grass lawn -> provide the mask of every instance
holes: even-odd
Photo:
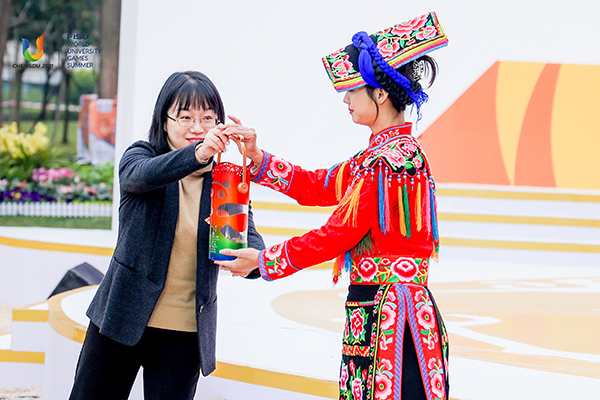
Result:
[[[111,230],[111,218],[109,217],[72,218],[50,217],[20,216],[0,216],[0,226],[42,227],[80,229],[102,229]]]

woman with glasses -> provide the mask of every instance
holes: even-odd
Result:
[[[323,63],[336,90],[345,92],[344,101],[354,122],[369,128],[368,147],[343,162],[326,169],[307,171],[258,148],[255,131],[236,125],[229,126],[222,133],[244,135],[248,155],[255,165],[253,181],[290,196],[302,205],[337,206],[325,225],[262,251],[252,249],[222,250],[223,254],[239,257],[233,261],[219,261],[223,268],[243,277],[258,265],[263,278],[268,281],[284,278],[305,268],[336,258],[334,266],[334,283],[343,269],[348,272],[350,283],[346,305],[346,316],[340,373],[340,400],[394,399],[413,400],[448,400],[447,335],[427,284],[428,271],[431,260],[437,258],[438,246],[435,187],[429,163],[419,143],[411,134],[412,124],[405,119],[405,108],[413,104],[419,119],[421,106],[427,99],[420,82],[426,74],[433,83],[438,65],[426,53],[446,45],[447,39],[434,13],[429,13],[370,35],[360,31],[353,36],[352,43],[323,58]]]
[[[139,369],[143,368],[145,399],[188,400],[194,397],[200,370],[205,377],[215,369],[215,356],[218,266],[208,259],[209,226],[205,221],[210,215],[212,155],[224,150],[229,141],[219,122],[225,119],[224,108],[218,91],[209,78],[198,71],[172,73],[163,86],[155,105],[148,141],[139,141],[130,146],[121,157],[119,172],[121,195],[117,244],[107,272],[87,312],[90,322],[80,356],[70,399],[127,399]],[[248,246],[258,250],[264,249],[263,240],[256,230],[250,210],[248,224]]]

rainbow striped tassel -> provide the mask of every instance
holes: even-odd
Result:
[[[352,268],[352,263],[351,250],[349,250],[345,252],[344,259],[344,268],[346,272],[350,272]]]
[[[435,243],[439,243],[438,223],[437,219],[436,210],[436,205],[433,185],[431,185],[430,188],[430,200],[431,218],[432,230],[433,238]]]
[[[425,179],[424,199],[424,203],[423,210],[424,210],[423,217],[426,231],[430,234],[431,234],[431,211],[430,209],[431,205],[430,197],[429,193],[430,193],[429,189],[430,187],[428,178]]]
[[[383,168],[380,164],[378,184],[378,199],[379,221],[380,229],[383,234],[387,234],[390,230],[390,224],[389,197],[388,181],[387,174],[384,178]]]
[[[335,260],[333,266],[333,283],[336,284],[339,282],[340,274],[341,276],[341,269],[340,265],[341,263],[340,258],[344,255],[339,255]]]
[[[385,222],[386,232],[388,232],[392,231],[391,216],[390,203],[389,190],[390,184],[388,176],[388,169],[386,166],[386,174],[384,180],[384,190],[385,212]]]
[[[351,251],[349,250],[344,253],[340,254],[335,260],[333,267],[333,284],[337,284],[341,275],[342,267],[345,271],[349,272],[352,268],[352,264]]]
[[[410,238],[412,234],[411,230],[410,211],[408,197],[408,192],[407,190],[406,179],[402,188],[402,197],[404,213],[405,217],[406,230],[407,232],[405,237]]]
[[[382,169],[380,164],[378,180],[378,204],[379,224],[381,232],[385,234],[386,233],[385,228],[385,202],[384,197],[383,178],[383,174]]]
[[[407,230],[405,216],[405,212],[403,204],[403,200],[402,185],[399,184],[398,189],[398,198],[399,214],[400,228],[402,235],[406,237],[407,235]]]
[[[417,185],[416,202],[415,200],[416,206],[415,205],[416,211],[416,221],[417,231],[421,231],[422,229],[422,199],[421,186],[421,182],[420,177]]]

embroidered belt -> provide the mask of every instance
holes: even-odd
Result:
[[[352,261],[352,270],[350,274],[351,284],[380,284],[409,283],[427,286],[429,259],[414,258],[401,256],[387,255],[381,255],[383,256],[354,258]]]

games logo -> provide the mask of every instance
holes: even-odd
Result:
[[[22,47],[23,55],[28,61],[33,62],[40,60],[44,53],[43,48],[43,43],[45,35],[46,34],[42,34],[41,36],[37,38],[36,42],[36,46],[39,51],[35,54],[31,54],[29,48],[30,44],[28,39],[22,38]]]

